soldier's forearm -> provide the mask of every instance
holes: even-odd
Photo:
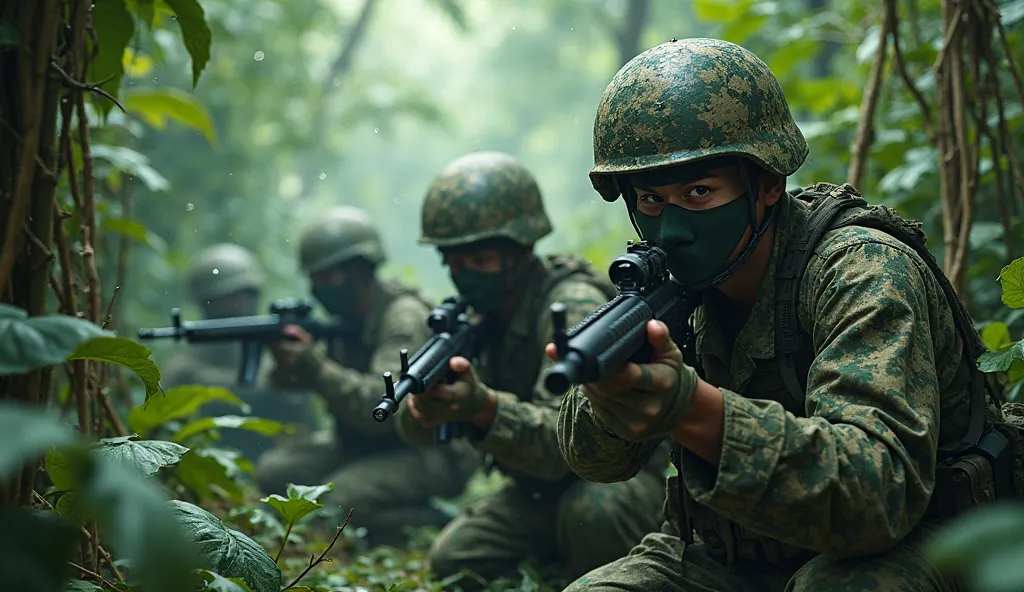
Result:
[[[724,425],[724,396],[720,389],[698,378],[698,385],[686,416],[679,424],[673,434],[673,439],[678,443],[712,465],[718,465],[722,452]]]

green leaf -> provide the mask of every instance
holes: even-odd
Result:
[[[155,129],[162,130],[166,127],[166,120],[170,118],[187,127],[200,131],[212,146],[217,146],[216,135],[209,116],[205,108],[194,96],[179,89],[168,88],[160,90],[150,89],[135,89],[125,93],[123,104],[127,111],[140,117],[149,125]]]
[[[45,465],[47,473],[52,483],[56,489],[61,491],[71,489],[73,480],[68,458],[66,454],[56,449],[51,449],[45,453]]]
[[[112,336],[113,334],[86,320],[64,315],[45,315],[29,317],[24,310],[5,304],[0,304],[0,334],[4,337],[0,341],[0,376],[25,373],[40,367],[62,363],[78,347],[89,339],[100,336]]]
[[[156,483],[138,476],[136,472],[117,463],[108,462],[94,455],[91,470],[80,471],[75,491],[83,507],[95,519],[106,541],[131,563],[133,574],[146,592],[177,592],[195,589],[198,577],[194,570],[199,566],[199,560],[187,534],[167,506],[167,496]]]
[[[88,516],[83,508],[78,495],[72,491],[61,492],[53,505],[55,513],[66,523],[77,526],[84,526],[88,521]]]
[[[212,41],[212,33],[205,19],[204,12],[197,0],[165,0],[166,4],[171,8],[177,19],[185,46],[192,59],[193,87],[195,87],[202,72],[210,58],[210,48]]]
[[[150,191],[167,192],[171,187],[170,182],[162,175],[150,166],[148,157],[134,150],[124,147],[100,144],[92,146],[92,154],[94,158],[98,158],[106,161],[117,170],[139,178]]]
[[[1024,0],[1014,0],[1001,6],[1000,5],[1001,23],[1005,28],[1009,28],[1024,19]]]
[[[225,388],[189,385],[172,388],[164,392],[163,396],[150,398],[145,404],[133,408],[126,419],[132,430],[144,437],[154,428],[167,422],[189,416],[197,411],[202,405],[217,400],[236,405],[247,412],[249,407]]]
[[[275,437],[286,431],[294,432],[294,426],[287,426],[279,422],[263,418],[228,415],[217,417],[203,417],[188,423],[169,438],[176,442],[181,442],[190,437],[209,430],[218,428],[239,429],[258,433],[271,437]]]
[[[206,586],[203,592],[250,592],[252,591],[242,578],[226,578],[212,571],[206,570],[200,570]]]
[[[1024,308],[1024,257],[1014,260],[1000,271],[998,280],[1002,288],[1002,302],[1011,308]]]
[[[155,0],[126,0],[126,5],[130,12],[134,13],[138,19],[150,28],[152,27],[154,15]]]
[[[999,592],[1024,589],[1024,570],[1019,559],[1024,549],[1024,509],[1018,504],[1004,502],[987,507],[974,513],[956,518],[927,544],[925,550],[926,557],[939,568],[964,574],[971,584],[971,589],[980,592]]]
[[[103,221],[101,227],[104,231],[120,234],[152,248],[161,255],[165,253],[167,248],[166,242],[160,237],[148,229],[140,222],[136,220],[124,218],[108,218]]]
[[[176,443],[157,440],[133,441],[129,439],[137,436],[133,436],[106,439],[102,440],[97,452],[103,457],[112,462],[119,463],[133,470],[141,476],[146,477],[156,474],[160,468],[173,465],[179,462],[189,449]]]
[[[125,50],[134,33],[134,20],[126,8],[123,0],[93,0],[91,13],[92,25],[98,41],[95,56],[89,65],[89,83],[103,83],[99,86],[113,97],[118,96],[123,75],[123,65],[122,60]],[[99,98],[95,105],[104,116],[113,105],[109,99]]]
[[[287,488],[287,498],[274,494],[260,500],[274,508],[288,524],[293,524],[312,512],[324,506],[316,501],[320,496],[334,488],[334,482],[317,486],[301,486],[289,484]]]
[[[278,592],[281,587],[281,571],[264,549],[241,532],[228,528],[212,514],[192,504],[177,500],[173,500],[168,503],[198,549],[206,568],[230,578],[236,577],[242,579],[252,588],[253,592]]]
[[[983,373],[1002,372],[1008,371],[1015,360],[1024,360],[1024,340],[1014,344],[1007,349],[997,352],[988,352],[981,355],[978,359],[978,367]]]
[[[742,15],[744,7],[749,8],[748,2],[737,2],[734,0],[694,0],[692,4],[693,10],[696,17],[703,21],[715,23],[730,23],[738,19]]]
[[[0,480],[6,479],[25,464],[44,454],[49,448],[71,445],[78,441],[77,432],[65,426],[55,417],[47,413],[25,406],[8,402],[0,402]]]
[[[91,582],[83,580],[72,580],[64,587],[64,592],[103,592],[103,588]]]
[[[236,503],[242,503],[243,499],[242,491],[235,477],[239,473],[238,466],[230,460],[218,455],[211,454],[208,450],[192,450],[183,457],[176,467],[178,477],[186,487],[190,489],[201,500],[224,498]]]
[[[993,322],[988,325],[982,330],[981,335],[984,344],[989,351],[998,351],[1012,343],[1009,330],[1006,324],[1001,322]]]
[[[66,360],[86,359],[119,365],[135,372],[142,380],[145,386],[147,400],[153,395],[160,392],[160,370],[149,357],[152,352],[146,347],[130,339],[119,337],[96,337],[80,344]]]
[[[21,508],[0,508],[0,572],[3,576],[3,589],[14,591],[58,591],[63,588],[65,580],[72,575],[68,563],[76,547],[76,529],[64,524],[50,512]]]

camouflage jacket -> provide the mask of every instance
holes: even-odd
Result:
[[[483,346],[477,369],[480,379],[495,391],[498,403],[494,421],[484,437],[473,444],[478,450],[493,457],[495,465],[522,485],[540,488],[540,482],[561,482],[574,476],[559,451],[556,433],[557,415],[561,397],[551,395],[543,386],[544,371],[553,363],[544,353],[545,346],[551,341],[553,331],[549,309],[553,302],[564,302],[567,307],[567,325],[572,326],[609,299],[585,274],[571,275],[551,285],[549,260],[543,258],[529,277],[523,280],[525,287],[520,303],[503,331],[489,331],[486,336],[492,339]],[[418,446],[433,443],[433,433],[416,423],[407,412],[399,411],[399,432],[405,440]],[[655,469],[662,472],[668,464],[667,451]]]
[[[766,560],[781,566],[802,563],[818,552],[842,558],[884,551],[905,537],[924,516],[933,490],[938,444],[962,436],[969,403],[969,363],[942,290],[922,259],[909,247],[880,231],[853,226],[827,231],[807,266],[798,299],[798,320],[815,352],[807,373],[805,408],[794,413],[783,406],[788,397],[774,358],[775,270],[790,238],[800,232],[807,219],[806,205],[786,194],[781,201],[771,261],[752,311],[729,348],[728,326],[738,315],[712,296],[695,312],[696,351],[707,381],[723,390],[725,411],[722,455],[717,467],[684,450],[682,462],[687,507],[692,526],[711,550],[728,562]],[[595,481],[619,480],[644,462],[655,444],[630,444],[611,435],[597,426],[581,391],[565,397],[562,442],[571,442],[567,459],[577,474]],[[678,490],[671,477],[665,517],[675,525]]]
[[[373,452],[402,446],[391,424],[374,420],[371,412],[380,400],[384,390],[383,372],[398,372],[400,350],[406,348],[413,353],[431,336],[427,323],[430,307],[416,292],[396,284],[381,282],[381,291],[364,321],[361,333],[354,339],[338,339],[333,344],[332,358],[328,360],[322,347],[317,350],[315,364],[298,364],[289,376],[278,368],[271,374],[273,383],[284,388],[306,388],[314,390],[322,396],[337,425],[337,437],[343,450]]]

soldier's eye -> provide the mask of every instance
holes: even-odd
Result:
[[[647,204],[655,205],[656,204],[660,204],[664,202],[664,200],[661,196],[653,194],[648,194],[639,196],[637,198]]]
[[[711,191],[710,187],[705,186],[701,186],[697,185],[699,186],[694,186],[688,191],[687,196],[689,198],[698,198],[707,196]]]

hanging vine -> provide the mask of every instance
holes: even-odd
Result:
[[[943,258],[944,270],[959,293],[964,296],[964,285],[970,252],[969,235],[975,216],[983,157],[990,160],[1007,261],[1015,257],[1012,228],[1019,197],[1024,204],[1024,179],[1019,160],[1012,147],[1006,107],[1006,87],[1011,86],[1019,100],[1024,101],[1024,87],[1019,70],[1013,59],[995,0],[942,0],[943,43],[931,71],[935,80],[934,96],[929,99],[919,88],[904,59],[897,0],[885,0],[881,35],[864,98],[847,181],[855,185],[861,181],[873,138],[871,132],[890,48],[898,80],[913,97],[921,112],[924,132],[938,150],[938,170],[944,237]],[[1010,85],[1002,84],[1008,76]]]

